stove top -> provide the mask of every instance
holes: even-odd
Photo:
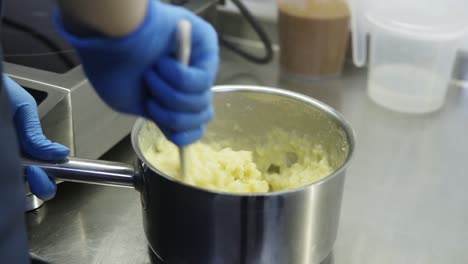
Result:
[[[78,56],[71,46],[59,35],[54,26],[52,16],[54,8],[53,1],[45,0],[12,0],[8,1],[4,1],[4,14],[2,28],[2,41],[4,56],[4,61],[29,67],[57,73],[64,73],[79,65]]]
[[[3,5],[3,15],[1,39],[4,59],[4,72],[26,89],[36,100],[44,132],[51,140],[59,142],[70,148],[72,155],[87,158],[97,158],[118,142],[130,132],[134,118],[117,113],[112,110],[103,103],[94,91],[83,72],[76,52],[61,36],[56,29],[53,20],[54,1],[46,0],[4,0]]]

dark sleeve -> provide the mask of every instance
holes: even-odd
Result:
[[[10,107],[5,90],[2,88],[4,80],[0,79],[0,263],[9,263],[16,264],[29,263],[28,247],[24,214],[25,206],[25,188],[20,165],[19,151],[17,143],[16,134],[13,127]],[[2,13],[2,1],[0,0],[0,16]],[[1,63],[0,65],[0,77],[2,72]],[[1,52],[0,53],[0,59],[2,59]]]
[[[29,263],[27,239],[24,214],[25,206],[25,188],[20,166],[18,146],[15,132],[12,124],[9,103],[5,94],[5,90],[0,88],[0,263]]]

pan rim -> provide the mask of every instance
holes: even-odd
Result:
[[[355,135],[353,130],[348,122],[338,111],[326,104],[314,98],[298,93],[282,89],[263,86],[243,85],[219,85],[212,88],[213,92],[219,93],[232,92],[251,92],[256,93],[260,92],[287,97],[307,104],[318,109],[336,121],[342,128],[346,135],[349,147],[347,156],[345,160],[334,172],[320,180],[312,183],[295,188],[277,191],[262,193],[237,193],[211,190],[188,184],[175,179],[167,175],[159,170],[147,161],[139,148],[138,135],[146,119],[142,118],[138,118],[133,127],[131,134],[131,140],[133,148],[139,160],[143,162],[148,167],[159,176],[177,184],[182,185],[191,189],[209,194],[230,196],[237,197],[264,197],[279,196],[287,194],[297,193],[327,183],[340,175],[345,171],[353,157],[355,149]]]

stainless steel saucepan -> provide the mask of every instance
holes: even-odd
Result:
[[[329,255],[335,242],[338,226],[345,173],[354,149],[354,136],[350,126],[337,111],[318,101],[296,93],[272,88],[248,86],[216,86],[214,90],[215,120],[209,125],[204,141],[235,139],[233,149],[253,149],[257,141],[249,139],[258,138],[276,128],[308,135],[318,143],[322,144],[335,170],[332,174],[316,183],[290,190],[259,194],[234,194],[207,190],[184,184],[162,173],[158,168],[147,162],[141,151],[138,139],[140,130],[146,121],[141,119],[135,123],[132,133],[132,144],[138,158],[136,165],[72,158],[57,164],[26,161],[24,165],[37,164],[59,180],[132,187],[141,192],[143,222],[148,244],[162,263],[244,264],[304,264],[319,263]]]

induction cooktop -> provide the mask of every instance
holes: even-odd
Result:
[[[73,155],[85,158],[98,158],[130,132],[134,118],[114,112],[104,104],[96,94],[83,73],[77,54],[73,49],[58,33],[53,23],[54,1],[46,0],[5,0],[3,8],[3,19],[1,40],[4,54],[4,71],[32,94],[37,101],[44,131],[49,138],[70,147]],[[216,19],[216,6],[217,0],[167,0],[174,4],[180,5],[198,14],[211,22]]]
[[[70,148],[72,156],[83,158],[95,159],[99,157],[130,133],[135,117],[130,116],[115,112],[100,100],[84,74],[77,55],[73,49],[58,33],[53,22],[54,1],[46,0],[4,0],[3,5],[3,15],[1,41],[4,59],[4,72],[32,94],[37,103],[42,126],[45,135],[53,141],[59,142]],[[180,5],[196,13],[211,22],[216,21],[216,0],[169,0],[173,4]],[[43,203],[26,190],[27,200],[26,211],[38,208]]]

